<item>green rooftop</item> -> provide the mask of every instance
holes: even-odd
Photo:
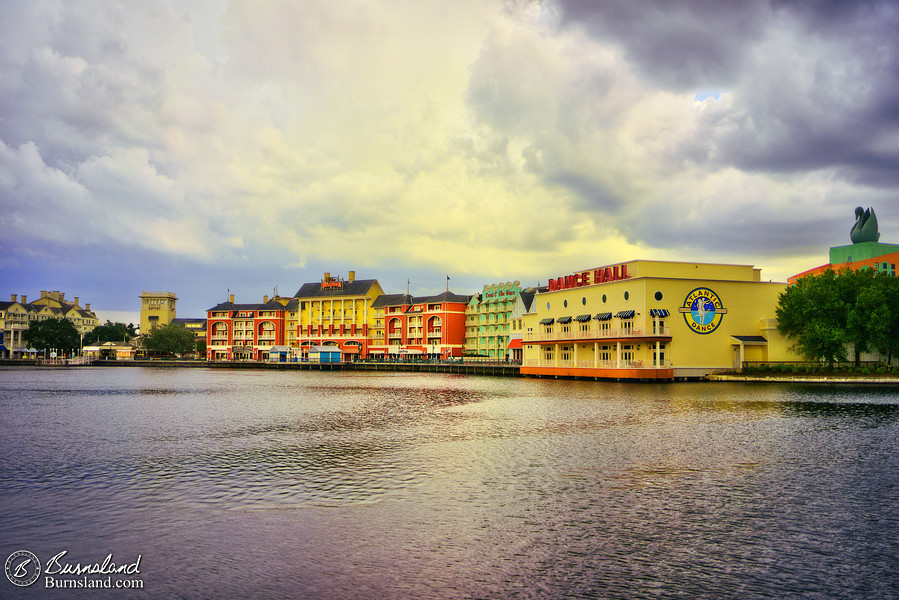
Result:
[[[877,242],[863,242],[849,245],[833,247],[830,250],[830,264],[834,266],[844,264],[866,260],[893,253],[899,252],[899,244],[889,244]]]

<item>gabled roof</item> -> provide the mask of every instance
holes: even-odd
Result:
[[[367,280],[342,281],[342,287],[328,288],[322,289],[322,282],[310,283],[303,284],[294,296],[299,299],[306,298],[329,297],[354,296],[365,296],[378,281],[374,279]]]
[[[206,312],[213,311],[219,312],[224,311],[232,311],[237,310],[232,302],[226,301],[215,306],[206,310],[208,311]]]
[[[525,312],[530,312],[531,307],[533,303],[535,296],[535,291],[525,290],[521,291],[519,295],[521,298]]]
[[[445,302],[460,303],[466,304],[470,301],[471,297],[470,295],[459,295],[447,291],[437,295],[425,297],[417,297],[413,298],[413,303],[417,304],[422,303],[441,303]]]
[[[467,295],[460,295],[449,292],[445,292],[433,296],[415,297],[405,294],[384,294],[380,296],[373,302],[372,307],[377,308],[391,306],[408,306],[422,304],[443,303],[447,302],[456,303],[467,304],[471,297]]]
[[[266,303],[240,303],[224,302],[206,310],[211,311],[219,312],[224,311],[284,311],[288,308],[276,300],[272,299]]]
[[[378,308],[390,306],[407,306],[413,304],[413,297],[407,294],[383,294],[378,296],[372,304],[372,308]]]

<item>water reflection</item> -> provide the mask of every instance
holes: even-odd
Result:
[[[147,597],[474,598],[710,598],[890,598],[899,595],[894,559],[899,553],[899,509],[895,503],[899,398],[892,388],[717,384],[638,385],[387,373],[355,374],[133,369],[79,369],[67,371],[0,371],[0,503],[0,552],[26,547],[36,552],[140,552],[146,557]],[[36,597],[47,590],[31,588],[20,597]]]

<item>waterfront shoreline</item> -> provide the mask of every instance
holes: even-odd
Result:
[[[373,371],[426,372],[514,377],[542,378],[520,373],[520,366],[498,363],[425,363],[351,362],[347,363],[247,362],[156,360],[96,360],[87,364],[71,365],[56,364],[43,366],[34,360],[8,360],[0,360],[0,366],[49,368],[54,369],[67,369],[85,366],[104,367],[189,368],[294,370],[335,371]],[[894,385],[899,384],[899,376],[879,376],[787,375],[753,376],[734,373],[709,374],[705,379],[690,379],[690,381],[769,383],[871,384]],[[687,381],[678,379],[674,382]],[[642,383],[650,381],[633,381]]]

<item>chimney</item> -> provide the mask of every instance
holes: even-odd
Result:
[[[263,304],[267,304],[269,300],[269,296],[268,295],[264,295],[263,300]]]
[[[323,281],[326,283],[330,281],[330,274],[329,272],[325,272],[323,277]]]
[[[77,297],[74,297],[74,306],[78,306],[79,302],[79,297],[75,296]]]
[[[21,303],[23,304],[27,304],[27,297],[26,295],[22,295],[21,298]]]
[[[88,311],[92,310],[91,309],[91,304],[89,303],[88,302],[85,306],[85,310]]]
[[[18,302],[17,301],[17,294],[11,294],[11,301],[14,303]]]
[[[64,292],[58,292],[59,300],[61,302],[63,302],[65,298],[65,296]]]
[[[348,281],[351,282],[355,281],[355,271],[349,271],[348,276]]]
[[[233,304],[234,302],[234,294],[230,294],[229,298],[229,302]]]

